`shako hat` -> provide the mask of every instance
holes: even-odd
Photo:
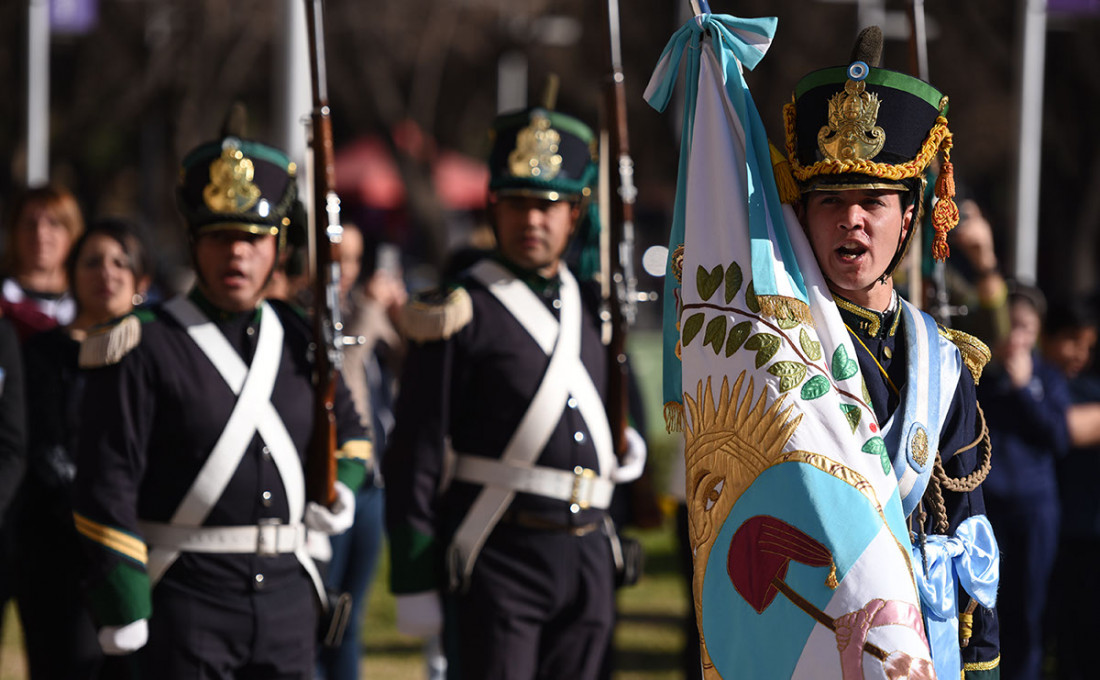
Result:
[[[490,177],[489,193],[497,197],[526,196],[554,201],[575,201],[581,204],[581,216],[571,248],[579,276],[584,280],[595,276],[600,268],[599,247],[600,221],[597,201],[591,200],[598,183],[598,140],[590,127],[578,119],[549,108],[536,107],[499,115],[494,121],[490,131],[492,145],[489,157]]]
[[[192,237],[213,231],[236,230],[255,234],[278,235],[282,245],[291,221],[291,212],[296,196],[296,166],[283,152],[260,143],[231,136],[203,144],[187,154],[181,165],[178,190],[178,203]]]
[[[949,99],[927,82],[905,74],[877,67],[883,41],[880,28],[871,26],[860,33],[849,66],[838,66],[810,72],[797,83],[790,103],[784,107],[787,161],[801,191],[879,188],[913,192],[919,198],[926,171],[938,153],[943,153],[943,163],[935,186],[937,200],[932,214],[934,258],[942,261],[949,254],[945,233],[958,224],[959,213],[954,201],[953,168],[949,158],[953,142],[946,117]]]
[[[591,129],[578,119],[557,111],[537,107],[500,115],[494,121],[490,131],[492,146],[489,158],[491,176],[489,190],[498,196],[521,195],[556,200],[573,200],[590,197],[597,178],[596,139]]]

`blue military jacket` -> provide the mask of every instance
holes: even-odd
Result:
[[[903,390],[908,376],[906,361],[907,351],[905,334],[898,332],[903,315],[896,304],[891,311],[884,313],[868,310],[837,296],[838,309],[854,341],[862,374],[878,421],[884,423],[899,405],[899,390]],[[978,412],[974,377],[969,370],[962,370],[941,431],[938,448],[946,474],[953,478],[962,478],[974,472],[979,466],[979,440],[983,431]],[[974,631],[967,647],[961,651],[966,677],[977,678],[987,671],[996,673],[999,661],[999,637],[995,610],[978,606],[974,614]],[[960,523],[969,517],[986,513],[980,487],[968,492],[953,492],[944,488],[943,495],[949,534],[953,534]],[[939,533],[934,524],[935,518],[930,511],[923,530],[928,533]],[[969,598],[963,594],[960,610],[965,608]]]

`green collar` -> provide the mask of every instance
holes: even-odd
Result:
[[[528,286],[531,290],[537,294],[542,295],[549,293],[556,293],[561,284],[560,276],[556,276],[549,278],[543,276],[534,271],[529,270],[522,268],[506,259],[498,252],[493,255],[496,261],[504,266]]]
[[[188,299],[199,307],[200,309],[207,317],[216,322],[224,322],[241,319],[251,315],[252,321],[258,323],[261,317],[262,310],[262,306],[258,304],[254,311],[248,312],[232,312],[223,310],[217,307],[205,297],[196,284],[191,290],[188,295]]]

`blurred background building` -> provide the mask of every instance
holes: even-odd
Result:
[[[182,151],[217,135],[231,103],[243,101],[249,113],[249,136],[283,147],[309,107],[308,90],[294,89],[307,75],[301,0],[10,0],[0,4],[0,158],[0,203],[28,176],[27,132],[36,129],[49,142],[45,168],[36,171],[74,190],[88,215],[136,216],[153,228],[163,273],[186,261],[173,195],[174,176]],[[480,160],[488,148],[486,125],[497,110],[534,103],[549,72],[562,78],[558,106],[596,124],[602,83],[606,76],[604,10],[593,0],[410,0],[401,2],[327,0],[328,77],[341,193],[347,215],[375,239],[398,243],[411,258],[438,267],[449,250],[480,220],[486,174]],[[1012,275],[1024,15],[1045,10],[1044,80],[1038,185],[1037,282],[1052,296],[1095,289],[1100,207],[1100,68],[1100,0],[929,0],[925,5],[930,80],[950,96],[956,177],[992,222],[1002,265]],[[847,49],[861,25],[880,22],[887,32],[884,66],[910,71],[907,6],[902,0],[713,0],[712,11],[747,16],[778,15],[779,24],[772,51],[747,79],[773,141],[782,141],[781,110],[798,78],[816,65],[847,62]],[[674,193],[677,152],[676,116],[658,115],[642,101],[642,91],[667,39],[689,14],[687,0],[633,0],[621,2],[624,59],[633,154],[637,171],[639,257],[648,245],[664,243]],[[48,113],[28,124],[28,94],[48,75]],[[47,68],[31,69],[34,26],[48,25]],[[642,280],[642,289],[657,289],[658,282]]]

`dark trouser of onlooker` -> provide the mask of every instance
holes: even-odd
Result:
[[[1043,673],[1046,607],[1058,546],[1059,524],[1059,510],[1056,498],[1013,498],[1008,501],[994,494],[985,495],[986,509],[995,533],[1001,554],[997,609],[1000,623],[1001,675],[1002,680],[1041,680]],[[1089,677],[1097,677],[1094,669]]]
[[[504,680],[514,678],[549,680],[594,680],[598,675],[613,623],[614,569],[607,536],[598,530],[579,537],[557,530],[537,530],[501,524],[495,528],[477,560],[467,593],[446,597],[445,647],[448,655],[448,680]]]
[[[78,680],[102,677],[105,658],[96,637],[96,629],[85,603],[81,586],[84,561],[68,504],[65,499],[58,500],[54,491],[35,486],[35,495],[25,494],[13,509],[19,514],[9,516],[16,523],[11,531],[16,557],[11,566],[16,600],[26,648],[29,677],[33,680]]]
[[[332,555],[325,578],[328,591],[351,594],[352,606],[342,642],[336,648],[321,648],[319,656],[319,678],[325,680],[355,680],[360,677],[359,669],[362,653],[361,629],[370,585],[373,580],[384,533],[384,490],[368,482],[357,494],[354,525],[343,534],[331,537]]]
[[[1054,676],[1060,680],[1091,680],[1097,677],[1096,662],[1096,646],[1100,636],[1100,619],[1095,615],[1100,608],[1100,570],[1096,569],[1100,561],[1100,539],[1093,537],[1066,537],[1060,544],[1052,597],[1052,615],[1049,619],[1053,627],[1056,670]]]

